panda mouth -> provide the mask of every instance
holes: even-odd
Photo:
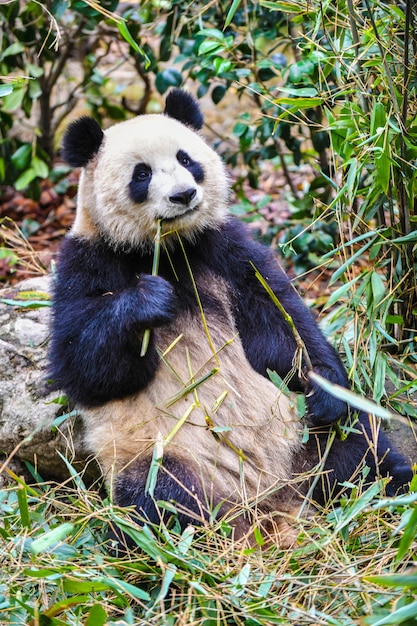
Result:
[[[197,211],[198,207],[197,205],[196,207],[187,209],[187,210],[181,213],[175,215],[171,217],[161,216],[157,219],[160,220],[164,223],[171,223],[181,219]]]

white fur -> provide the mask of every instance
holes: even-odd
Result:
[[[97,455],[110,484],[119,472],[134,465],[136,459],[151,458],[156,441],[162,442],[164,453],[173,455],[194,470],[204,488],[207,501],[201,503],[203,509],[209,510],[220,501],[254,510],[259,506],[265,512],[283,510],[282,499],[279,488],[291,481],[293,459],[301,447],[301,429],[296,410],[287,399],[269,380],[254,372],[247,359],[230,314],[226,319],[207,318],[211,339],[206,335],[201,318],[183,317],[175,324],[153,331],[159,349],[163,354],[180,335],[181,337],[166,355],[154,379],[146,389],[127,399],[112,401],[105,406],[85,411],[89,426],[87,433],[89,446]],[[183,391],[192,380],[198,380],[214,368],[218,368],[218,372],[191,392],[170,405],[172,399]],[[213,292],[227,302],[227,287],[213,277]],[[165,443],[186,412],[192,411],[169,443]],[[227,395],[217,410],[213,407],[225,391]],[[216,437],[212,427],[228,429]]]
[[[162,115],[144,115],[113,126],[104,132],[104,141],[98,153],[82,171],[78,194],[77,215],[72,231],[76,235],[91,237],[100,234],[114,245],[127,249],[132,247],[145,249],[153,246],[158,218],[178,218],[162,226],[165,242],[169,242],[171,231],[179,230],[184,238],[193,239],[196,234],[208,227],[214,227],[223,222],[227,215],[228,181],[221,159],[198,134],[172,118]],[[129,186],[136,163],[144,162],[152,168],[152,177],[146,202],[141,204],[133,202],[129,196]],[[177,152],[184,149],[193,160],[202,164],[205,176],[203,184],[197,184],[189,171],[177,162]],[[169,197],[177,191],[192,186],[196,187],[197,194],[188,212],[183,216],[184,208],[170,202]]]

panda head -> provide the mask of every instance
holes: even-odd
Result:
[[[205,229],[219,226],[227,218],[228,180],[220,156],[198,135],[204,121],[199,106],[192,96],[178,88],[168,95],[164,113],[143,115],[115,125],[104,131],[94,119],[85,116],[71,124],[65,134],[62,149],[63,158],[72,166],[82,168],[78,191],[77,214],[72,233],[78,236],[90,238],[103,238],[115,248],[146,250],[152,246],[156,232],[158,220],[162,220],[162,231],[166,241],[177,239],[175,233],[191,241]]]

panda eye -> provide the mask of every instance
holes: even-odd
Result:
[[[195,161],[183,150],[179,150],[176,155],[177,160],[180,165],[185,168],[191,173],[197,183],[201,184],[204,180],[204,171],[203,167],[199,163]]]
[[[152,172],[151,168],[147,165],[143,163],[138,163],[135,167],[133,175],[133,179],[137,181],[144,181],[148,180],[151,176]]]
[[[179,151],[177,154],[177,159],[180,164],[185,167],[189,167],[191,164],[191,160],[189,156],[184,152],[183,151]]]

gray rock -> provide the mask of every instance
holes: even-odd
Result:
[[[68,478],[69,470],[60,453],[79,471],[88,465],[90,478],[97,475],[97,467],[92,463],[87,463],[88,453],[83,442],[83,427],[80,415],[63,404],[59,404],[59,392],[49,390],[46,379],[47,373],[47,344],[49,329],[50,306],[44,306],[34,309],[24,308],[5,303],[4,300],[17,300],[23,292],[34,292],[33,299],[38,299],[36,293],[49,294],[51,287],[51,277],[44,276],[26,280],[14,287],[0,290],[0,483],[6,476],[4,465],[20,472],[26,460],[33,465],[42,478],[53,478],[58,480]]]

